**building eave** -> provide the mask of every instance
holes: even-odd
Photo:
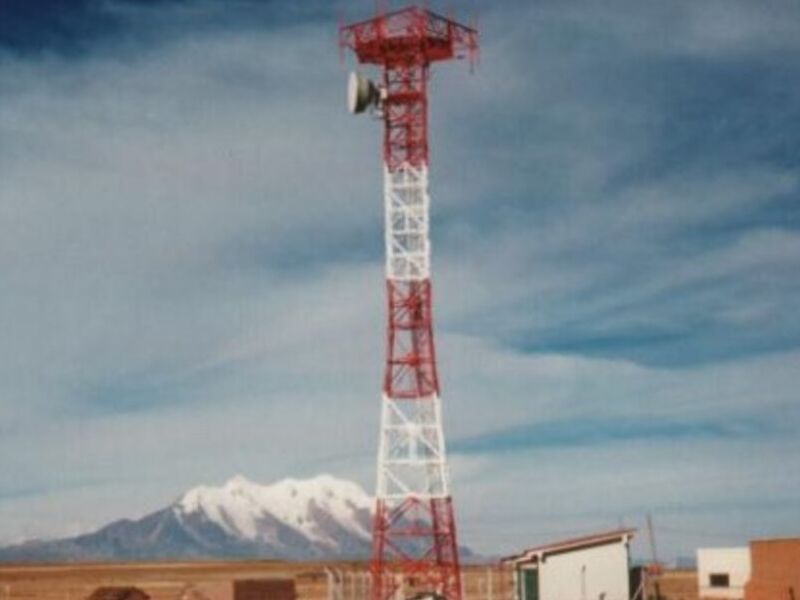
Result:
[[[522,563],[540,562],[548,555],[579,550],[596,546],[610,544],[618,541],[627,543],[633,537],[637,530],[632,528],[626,528],[553,542],[527,549],[517,554],[501,558],[501,563],[514,565]]]

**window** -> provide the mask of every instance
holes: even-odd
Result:
[[[729,587],[729,573],[711,573],[709,576],[709,581],[710,587],[723,588]]]

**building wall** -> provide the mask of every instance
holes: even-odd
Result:
[[[800,538],[793,539],[754,541],[750,546],[752,565],[751,581],[747,584],[745,596],[746,600],[800,600]]]
[[[743,600],[745,592],[745,586],[750,577],[751,566],[750,549],[746,547],[739,548],[716,548],[698,549],[697,554],[699,595],[701,599],[726,599]],[[711,578],[713,574],[728,574],[729,587],[711,587]]]
[[[547,556],[543,563],[539,564],[540,574],[540,600],[630,600],[628,550],[624,543],[612,544]]]
[[[298,600],[368,600],[368,577],[366,564],[337,562],[315,563],[273,561],[232,561],[228,562],[160,563],[130,563],[83,565],[0,565],[0,600],[84,600],[98,587],[106,585],[130,585],[140,588],[154,600],[234,600],[234,582],[238,580],[267,579],[290,579],[294,581]],[[469,565],[462,568],[464,600],[512,600],[513,594],[512,574],[509,568],[496,565]]]
[[[646,600],[698,600],[698,578],[696,570],[678,569],[667,569],[657,575],[652,575],[647,577],[644,596]]]

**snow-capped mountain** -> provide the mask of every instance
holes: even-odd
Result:
[[[92,533],[72,538],[50,541],[35,541],[0,549],[0,560],[106,560],[219,557],[253,557],[298,559],[321,558],[363,558],[369,555],[372,500],[358,484],[326,475],[304,480],[286,479],[270,485],[260,485],[238,475],[219,487],[201,486],[189,490],[168,507],[135,521],[125,519],[114,522]]]
[[[220,487],[199,486],[187,492],[171,507],[180,523],[190,523],[198,519],[214,523],[232,537],[285,550],[289,554],[299,543],[313,554],[353,555],[369,547],[370,519],[373,501],[358,484],[326,475],[322,475],[306,480],[285,479],[271,485],[259,485],[237,475]]]

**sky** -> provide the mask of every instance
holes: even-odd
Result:
[[[436,331],[451,474],[461,541],[480,553],[503,554],[561,537],[644,523],[652,513],[660,558],[692,557],[697,547],[744,544],[751,538],[800,534],[800,320],[800,5],[795,0],[525,1],[456,0],[436,8],[479,19],[481,63],[472,75],[465,63],[435,66],[430,85],[432,233]],[[384,329],[380,123],[346,113],[343,91],[352,60],[341,61],[336,48],[337,23],[371,16],[373,1],[139,0],[5,0],[0,12],[0,543],[83,533],[121,516],[135,518],[165,506],[193,485],[222,483],[237,472],[259,482],[329,473],[374,488]],[[640,529],[633,555],[649,559],[645,531]]]

